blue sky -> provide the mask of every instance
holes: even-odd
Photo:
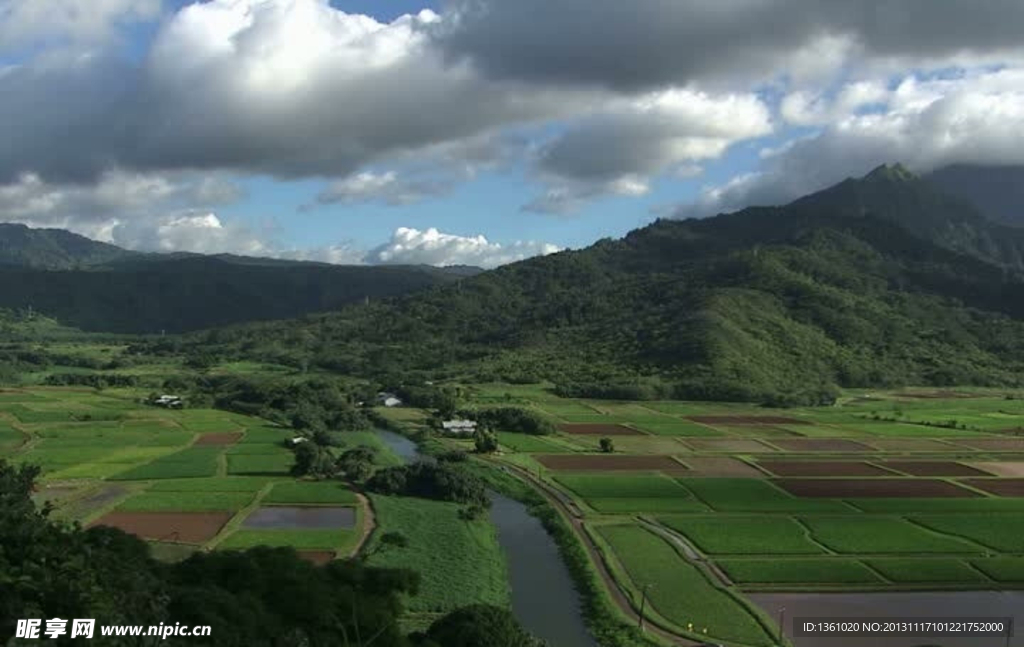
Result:
[[[1000,2],[968,8],[951,0],[908,0],[876,17],[825,1],[769,0],[746,8],[638,0],[626,11],[619,0],[447,0],[440,2],[357,0],[112,0],[100,5],[84,0],[0,0],[0,92],[6,97],[0,115],[0,220],[66,228],[130,248],[259,254],[350,263],[411,262],[495,265],[624,234],[659,217],[704,217],[754,204],[778,204],[893,160],[922,173],[951,162],[1023,164],[1024,9]]]

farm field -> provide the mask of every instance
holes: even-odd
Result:
[[[744,595],[772,591],[839,591],[1000,590],[1024,588],[1024,401],[995,391],[943,392],[912,390],[844,398],[833,407],[769,410],[746,404],[683,402],[623,402],[561,399],[539,386],[470,386],[481,407],[504,402],[538,411],[556,425],[556,435],[532,438],[497,430],[511,441],[502,443],[501,460],[529,469],[571,501],[621,584],[637,603],[639,590],[649,585],[648,603],[662,625],[698,637],[705,621],[710,635],[722,643],[756,645],[777,630],[774,621],[752,612]],[[730,628],[714,620],[722,615],[749,618]],[[613,452],[603,452],[598,441],[604,436],[613,440]]]
[[[419,594],[407,601],[410,611],[424,623],[459,606],[477,603],[483,603],[507,606],[510,601],[504,557],[497,541],[494,527],[485,519],[469,521],[459,518],[459,504],[419,499],[371,495],[381,532],[400,531],[410,538],[409,546],[400,550],[379,550],[373,541],[368,549],[369,564],[394,568],[408,567],[420,572],[423,577]]]
[[[194,550],[244,548],[258,545],[289,546],[308,552],[311,560],[350,554],[360,540],[365,519],[356,495],[340,482],[301,482],[287,475],[294,457],[283,443],[293,432],[258,419],[218,410],[190,409],[174,411],[144,406],[124,392],[110,394],[84,389],[33,388],[15,391],[0,391],[0,456],[15,463],[30,462],[43,467],[37,502],[51,501],[57,517],[92,525],[112,525],[154,542],[155,554],[178,560]],[[353,433],[350,438],[340,435],[345,446],[370,445],[378,448],[383,464],[398,463],[373,434]]]

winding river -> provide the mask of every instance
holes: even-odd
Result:
[[[589,634],[582,615],[580,599],[567,568],[561,559],[557,546],[539,521],[530,515],[525,506],[514,500],[493,492],[490,518],[497,530],[498,539],[505,555],[508,567],[513,613],[527,630],[546,641],[553,647],[597,647],[597,643]],[[421,455],[415,443],[394,432],[379,429],[378,434],[385,444],[406,462],[429,458]]]

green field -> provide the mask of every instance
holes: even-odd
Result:
[[[966,562],[960,560],[936,558],[926,559],[900,558],[902,559],[888,559],[866,560],[867,565],[879,572],[887,579],[900,584],[953,583],[978,584],[992,583],[990,579],[977,569],[972,567]]]
[[[665,541],[639,526],[599,526],[600,536],[607,542],[623,565],[634,588],[649,586],[649,602],[655,611],[677,626],[684,628],[691,623],[699,631],[704,628],[714,637],[751,645],[773,645],[771,637],[750,611],[730,592],[715,587],[700,571],[685,560]]]
[[[797,498],[762,480],[741,478],[682,478],[678,481],[692,492],[699,499],[715,510],[723,512],[841,512],[850,511],[849,507],[839,501],[820,499],[805,499]]]
[[[806,530],[793,518],[778,516],[742,516],[664,515],[658,517],[658,521],[688,538],[703,552],[710,554],[759,555],[769,551],[773,554],[820,554],[826,551],[809,538]]]
[[[235,531],[218,544],[217,549],[243,549],[261,545],[272,546],[288,546],[298,549],[320,550],[335,549],[342,553],[350,552],[358,540],[358,532],[354,530],[342,530],[241,530]]]
[[[316,482],[299,482],[285,481],[274,484],[271,490],[261,501],[265,504],[343,504],[354,505],[357,501],[355,494],[341,483],[328,481]]]
[[[372,498],[381,532],[397,531],[407,535],[409,547],[384,551],[370,558],[371,565],[413,568],[422,574],[423,580],[419,594],[408,601],[409,609],[415,612],[441,613],[467,604],[484,603],[507,606],[509,602],[505,561],[497,540],[494,527],[485,520],[467,522],[459,518],[457,504],[418,499],[374,496]]]
[[[837,558],[747,559],[728,558],[716,561],[736,584],[769,584],[844,585],[880,584],[882,579],[860,562],[853,559]]]
[[[605,513],[642,512],[657,513],[695,511],[706,511],[707,507],[693,497],[689,491],[670,478],[658,474],[621,476],[589,475],[563,475],[556,477],[556,481],[575,493],[596,510]]]
[[[227,453],[227,472],[231,475],[252,475],[283,476],[288,475],[294,460],[292,453],[286,450],[280,450],[275,453],[243,454]]]
[[[236,511],[246,506],[253,501],[254,494],[250,492],[187,491],[154,492],[150,491],[133,496],[122,503],[117,507],[117,511]]]
[[[1024,516],[1017,514],[962,514],[953,516],[914,516],[911,520],[925,527],[936,531],[969,539],[997,551],[1016,553],[1024,553]]]
[[[800,520],[810,531],[814,540],[839,553],[852,554],[889,553],[900,554],[955,553],[975,553],[984,552],[984,548],[957,538],[930,532],[905,520],[895,518],[858,515],[839,518],[819,517],[804,517]]]

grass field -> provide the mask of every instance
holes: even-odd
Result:
[[[733,594],[715,587],[700,571],[687,562],[665,541],[640,527],[631,525],[600,526],[599,532],[622,563],[634,587],[649,586],[649,602],[658,613],[679,627],[685,628],[691,623],[699,631],[706,627],[710,635],[726,640],[741,642],[750,645],[769,645],[773,644],[766,630],[750,612]]]
[[[1024,553],[1024,516],[1017,514],[960,514],[962,515],[926,516],[913,516],[913,521],[927,528],[941,532],[966,538],[997,551],[1016,553]]]
[[[505,562],[492,525],[485,520],[466,522],[458,517],[459,505],[419,499],[374,496],[372,498],[381,532],[400,531],[409,538],[409,547],[384,551],[370,558],[370,564],[391,567],[409,567],[421,572],[423,580],[419,595],[409,599],[408,605],[411,611],[441,613],[467,604],[484,603],[507,606],[509,602]]]
[[[692,511],[706,511],[707,507],[693,497],[690,492],[673,479],[658,474],[642,475],[574,475],[567,474],[558,476],[555,480],[578,495],[594,509],[604,513],[642,512],[657,513]]]
[[[227,472],[231,475],[257,475],[284,476],[288,474],[294,461],[292,453],[286,450],[280,450],[274,453],[244,454],[227,453]]]
[[[715,510],[726,512],[844,512],[851,509],[840,501],[797,498],[762,480],[738,478],[682,478],[678,481],[692,492],[698,498]]]
[[[328,481],[314,482],[299,482],[285,481],[274,484],[269,493],[262,498],[262,503],[279,504],[303,504],[307,505],[324,504],[355,504],[357,500],[353,492],[340,483]]]
[[[358,539],[358,530],[331,530],[239,530],[234,532],[217,545],[218,549],[243,549],[261,545],[272,546],[289,546],[298,549],[336,549],[340,552],[349,553]]]
[[[227,492],[207,491],[168,491],[164,492],[145,492],[129,498],[117,507],[117,511],[236,511],[248,505],[253,499],[255,493],[231,491]]]
[[[936,558],[928,559],[900,558],[902,559],[877,559],[867,560],[866,564],[883,575],[887,579],[900,584],[955,583],[978,584],[992,583],[990,579],[977,569],[972,567],[966,562],[961,560]]]
[[[813,539],[838,553],[853,554],[885,553],[904,554],[951,553],[974,553],[985,552],[982,547],[966,541],[928,531],[907,521],[896,518],[858,515],[838,518],[822,517],[804,517],[800,519],[811,532]]]
[[[770,551],[774,554],[820,554],[826,551],[810,539],[806,530],[793,518],[778,516],[741,516],[665,515],[658,517],[658,521],[690,539],[702,551],[709,554],[759,555]]]
[[[803,584],[815,586],[820,585],[838,585],[849,584],[853,585],[881,583],[879,576],[857,560],[841,558],[803,558],[766,560],[762,559],[742,559],[728,558],[717,562],[732,580],[738,584]]]

